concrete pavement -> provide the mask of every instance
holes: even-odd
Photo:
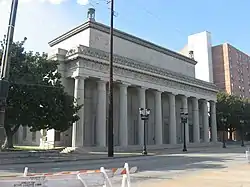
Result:
[[[224,187],[233,187],[237,186],[242,187],[250,187],[250,176],[249,178],[250,165],[245,165],[241,164],[240,166],[233,167],[229,167],[225,169],[208,171],[202,171],[199,173],[195,173],[180,177],[177,177],[173,179],[165,180],[160,180],[148,181],[145,183],[143,182],[139,183],[133,185],[136,187],[153,187],[151,186],[160,187],[172,186],[177,187],[194,187],[192,186],[207,187],[215,186]]]
[[[63,162],[27,164],[0,165],[0,170],[1,174],[10,174],[22,172],[25,166],[29,167],[30,172],[49,172],[70,171],[74,171],[82,169],[97,169],[103,166],[106,168],[122,167],[125,161],[129,163],[130,167],[135,166],[139,167],[139,172],[130,176],[134,186],[139,186],[152,184],[167,185],[163,182],[169,182],[192,176],[199,175],[203,172],[217,171],[241,165],[248,165],[244,154],[245,148],[237,147],[231,147],[226,149],[218,148],[208,148],[206,149],[202,148],[194,150],[189,149],[189,152],[184,154],[180,151],[176,151],[176,153],[163,153],[154,156],[122,158],[112,159],[87,160]],[[113,182],[118,185],[121,181],[120,176],[112,179]],[[185,182],[181,183],[185,185]]]
[[[107,152],[95,152],[72,154],[60,154],[50,151],[47,152],[49,153],[42,153],[39,157],[39,153],[28,153],[26,157],[25,158],[26,153],[20,153],[21,155],[17,153],[12,154],[11,152],[9,157],[7,153],[0,153],[0,165],[4,165],[25,164],[35,164],[61,162],[81,161],[94,160],[99,160],[114,159],[136,157],[141,157],[142,155],[140,151],[136,151],[124,152],[126,151],[115,152],[114,158],[111,158],[107,157]],[[182,147],[177,147],[179,148],[162,149],[156,150],[150,150],[149,148],[149,154],[147,155],[157,155],[166,154],[181,153]],[[188,148],[188,153],[197,152],[204,152],[208,151],[212,149],[221,149],[221,145],[217,145],[214,147],[215,146],[210,146],[196,147]],[[232,147],[240,147],[240,145],[232,145],[228,147]],[[223,150],[227,152],[228,149]]]

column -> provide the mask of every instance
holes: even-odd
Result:
[[[138,123],[139,139],[139,145],[143,145],[144,143],[144,123],[142,119],[141,121],[141,117],[139,113],[139,109],[138,110]],[[139,104],[139,108],[143,108],[145,109],[146,105],[145,103],[146,101],[145,96],[146,98],[145,94],[146,92],[146,88],[138,88],[138,94]]]
[[[162,133],[163,135],[162,129],[163,131],[162,118],[162,104],[161,93],[162,92],[158,91],[153,92],[155,93],[155,137],[156,143],[157,145],[161,145],[163,142],[163,138]]]
[[[169,117],[170,119],[169,124],[170,122],[169,130],[170,144],[175,144],[177,143],[176,126],[176,108],[175,99],[175,95],[170,93],[169,95],[168,93],[169,101]]]
[[[203,114],[203,121],[204,137],[204,142],[207,143],[209,142],[209,124],[208,111],[207,100],[203,100],[202,102]]]
[[[192,98],[192,112],[193,128],[193,139],[194,143],[199,143],[200,141],[200,134],[199,119],[199,110],[198,99],[196,98]]]
[[[183,108],[182,112],[187,113],[188,113],[188,101],[186,96],[182,96],[181,98],[182,102],[182,110]],[[187,124],[186,122],[185,127],[186,130],[185,133],[186,131],[185,135],[186,139],[186,143],[189,143],[189,123],[187,119]]]
[[[106,81],[100,80],[97,83],[97,90],[98,94],[97,103],[97,123],[96,121],[97,126],[96,131],[96,135],[97,145],[103,147],[107,146],[106,145]]]
[[[216,103],[214,101],[210,101],[210,109],[211,125],[212,140],[215,144],[217,141],[217,128],[216,113]]]
[[[72,131],[72,147],[83,147],[84,143],[83,141],[84,139],[84,118],[84,81],[84,77],[76,76],[78,77],[75,77],[74,93],[74,97],[77,101],[78,105],[83,105],[81,109],[78,111],[78,115],[80,118],[78,121],[73,124]]]
[[[124,84],[120,84],[120,107],[119,118],[120,122],[119,131],[119,140],[120,146],[124,146],[124,147],[128,145],[128,132],[127,115],[127,88],[128,86]]]

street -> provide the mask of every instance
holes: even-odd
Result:
[[[196,150],[185,153],[180,152],[175,154],[163,153],[161,155],[151,156],[134,157],[128,158],[122,158],[106,160],[92,160],[51,163],[33,164],[29,164],[25,165],[21,164],[9,165],[4,165],[0,166],[1,175],[6,174],[18,173],[23,172],[24,167],[28,167],[30,172],[45,172],[72,171],[80,170],[85,169],[97,169],[103,166],[108,169],[111,168],[122,167],[125,162],[129,163],[129,167],[137,166],[140,172],[133,174],[131,179],[134,185],[138,185],[154,181],[168,180],[180,177],[189,175],[193,175],[202,171],[215,171],[226,168],[235,166],[242,164],[247,163],[245,156],[245,148],[237,147],[233,147],[225,149],[219,148],[218,147],[204,150],[200,149],[201,150]],[[116,177],[113,181],[118,184],[122,177]]]

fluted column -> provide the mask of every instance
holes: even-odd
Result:
[[[78,111],[78,115],[80,118],[78,121],[73,124],[72,129],[72,147],[83,147],[84,145],[84,124],[84,86],[85,84],[84,79],[86,78],[78,76],[73,79],[75,79],[74,92],[74,98],[78,100],[77,101],[78,105],[83,105],[81,109]]]
[[[182,96],[181,98],[182,102],[182,108],[184,113],[188,113],[188,101],[186,96]],[[189,123],[187,119],[187,123],[185,125],[186,130],[185,133],[186,131],[185,135],[186,139],[186,143],[189,143]]]
[[[192,98],[192,112],[193,128],[193,139],[194,143],[199,143],[200,141],[200,133],[199,118],[199,110],[198,99],[196,98]]]
[[[97,103],[97,123],[96,121],[97,126],[96,131],[97,131],[96,135],[97,144],[98,146],[105,147],[106,145],[106,81],[100,80],[97,83],[97,90],[98,94]]]
[[[175,144],[177,143],[176,126],[176,108],[175,99],[175,95],[170,93],[169,95],[168,93],[169,101],[169,116],[170,120],[169,133],[170,144]]]
[[[128,131],[127,114],[127,89],[128,85],[122,84],[120,84],[120,106],[119,119],[120,123],[119,134],[119,138],[120,138],[119,142],[121,146],[127,146],[128,144]]]
[[[217,128],[216,113],[216,103],[214,101],[210,101],[210,108],[211,122],[212,140],[214,143],[217,142]]]
[[[162,129],[163,131],[162,118],[162,104],[161,93],[162,92],[158,91],[153,92],[155,93],[155,137],[156,143],[157,145],[161,145],[163,142]]]
[[[209,142],[209,124],[208,111],[207,100],[202,100],[203,116],[203,121],[204,137],[204,141],[205,143]]]
[[[139,109],[138,110],[138,123],[139,139],[139,145],[143,145],[144,143],[144,123],[142,119],[141,121],[141,117],[139,113]],[[146,96],[145,92],[146,94],[146,88],[140,88],[142,87],[138,88],[138,96],[139,104],[139,108],[143,108],[145,109],[146,105],[145,103],[146,101],[145,94]]]

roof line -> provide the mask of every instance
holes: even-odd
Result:
[[[188,57],[173,51],[160,46],[150,42],[137,37],[119,30],[115,29],[114,30],[114,36],[116,36],[118,37],[126,40],[154,50],[160,52],[178,59],[183,60],[191,64],[196,65],[197,63],[198,62]],[[110,30],[110,27],[107,26],[101,23],[100,23],[93,21],[89,21],[71,30],[60,36],[49,42],[50,47],[52,47],[57,44],[67,39],[76,34],[85,30],[89,28],[92,28],[100,31],[109,34]]]

